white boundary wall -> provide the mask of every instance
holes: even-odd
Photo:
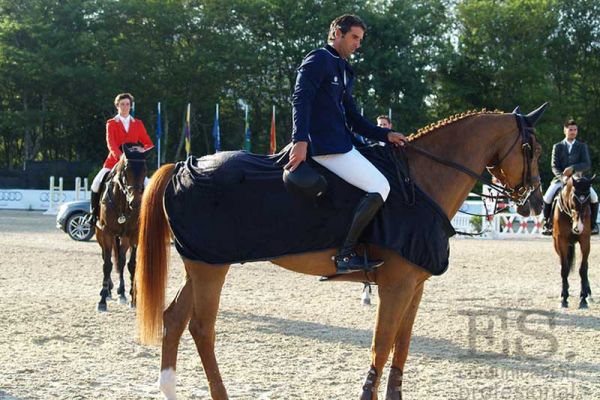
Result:
[[[50,190],[38,190],[16,189],[0,189],[0,209],[33,210],[39,210],[46,211],[50,206]],[[63,203],[76,200],[76,190],[63,191],[62,192],[54,191],[52,195],[53,203],[59,205]],[[85,198],[89,198],[89,196],[85,196]]]

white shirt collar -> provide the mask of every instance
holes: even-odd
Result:
[[[121,114],[117,114],[114,118],[114,120],[118,122],[119,121],[125,122],[125,120],[134,121],[134,117],[133,117],[130,115],[127,116],[129,117],[124,118],[119,115]]]

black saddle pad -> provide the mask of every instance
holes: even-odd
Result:
[[[347,183],[313,161],[308,161],[328,180],[328,191],[315,202],[307,201],[286,191],[282,179],[283,167],[288,161],[289,147],[272,156],[257,155],[242,151],[222,152],[200,158],[190,157],[185,161],[177,163],[172,180],[166,189],[165,206],[179,253],[186,258],[215,264],[265,260],[288,254],[295,254],[339,247],[343,241],[356,206],[364,192]],[[447,269],[449,252],[448,240],[455,232],[443,211],[417,187],[407,186],[394,158],[396,150],[390,146],[384,147],[377,146],[360,149],[361,153],[373,163],[390,181],[391,191],[387,201],[361,236],[361,241],[389,248],[435,275],[442,274]]]

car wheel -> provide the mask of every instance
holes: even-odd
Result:
[[[66,229],[67,233],[71,239],[78,241],[88,241],[91,239],[95,232],[93,228],[86,220],[88,213],[75,213],[68,218],[66,224]]]

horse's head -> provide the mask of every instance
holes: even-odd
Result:
[[[584,221],[589,213],[590,195],[591,186],[595,179],[595,175],[590,178],[579,175],[575,175],[566,179],[565,184],[560,194],[560,201],[559,206],[564,213],[571,217],[571,229],[573,234],[578,235],[582,233],[586,225]]]
[[[145,159],[145,153],[142,147],[136,145],[126,144],[122,146],[123,150],[123,154],[117,168],[117,182],[126,199],[129,208],[133,210],[138,210],[140,206],[143,192],[147,169]]]
[[[548,106],[545,102],[542,106],[527,115],[522,115],[518,107],[514,111],[516,130],[514,138],[512,132],[509,138],[499,147],[492,159],[492,165],[488,167],[490,173],[500,180],[510,197],[517,205],[517,213],[527,217],[532,211],[534,215],[541,214],[543,204],[543,198],[540,186],[541,182],[538,163],[541,152],[541,147],[536,138],[534,127]]]

